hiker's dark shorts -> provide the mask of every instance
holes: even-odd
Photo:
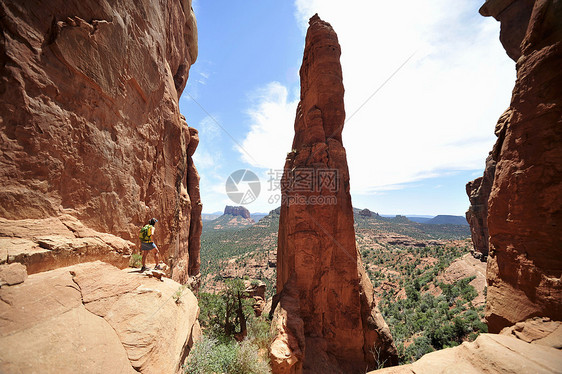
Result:
[[[156,246],[153,242],[151,242],[149,243],[141,242],[141,250],[144,250],[149,251],[157,247]]]

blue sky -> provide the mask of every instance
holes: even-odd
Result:
[[[268,172],[281,169],[292,142],[294,118],[300,90],[298,72],[301,63],[308,18],[318,11],[321,18],[331,23],[338,35],[341,46],[347,119],[343,134],[349,164],[353,205],[385,214],[463,214],[469,206],[465,191],[465,183],[482,174],[485,159],[495,140],[493,129],[498,118],[508,106],[515,77],[515,64],[507,57],[498,39],[499,23],[477,13],[482,1],[460,0],[453,5],[446,0],[408,0],[392,2],[350,0],[343,7],[341,1],[323,0],[250,0],[239,2],[196,0],[194,4],[199,33],[199,57],[191,69],[188,83],[180,100],[180,108],[190,125],[200,131],[200,144],[194,159],[200,175],[204,213],[222,211],[225,205],[234,205],[225,193],[225,182],[231,173],[240,169],[250,169],[260,177],[262,186],[259,199],[245,206],[252,212],[266,212],[277,207],[277,190],[271,190]],[[402,69],[398,68],[411,56]]]

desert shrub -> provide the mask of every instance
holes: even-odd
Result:
[[[231,374],[269,374],[271,371],[267,358],[263,357],[261,353],[268,352],[257,345],[254,340],[247,339],[239,343],[225,337],[219,339],[203,335],[200,341],[196,343],[190,353],[184,366],[184,373],[189,374],[214,374],[218,373]]]
[[[129,267],[134,267],[132,268],[140,267],[142,264],[142,255],[137,253],[133,253],[130,257],[129,262]]]
[[[414,343],[407,347],[404,352],[404,357],[400,357],[404,361],[414,361],[420,358],[424,355],[435,350],[430,343],[429,339],[424,336],[414,339]]]
[[[245,340],[239,344],[236,352],[236,356],[229,366],[227,372],[229,374],[268,374],[272,372],[267,361],[261,358],[259,352],[259,348],[249,340]]]
[[[199,374],[222,373],[228,372],[229,365],[236,359],[237,350],[238,348],[236,343],[219,343],[217,339],[203,335],[200,341],[195,344],[188,357],[185,367],[185,374]]]
[[[267,351],[273,339],[271,332],[270,322],[263,317],[258,318],[250,318],[248,325],[248,332],[247,339],[260,349]]]
[[[201,325],[208,335],[220,340],[227,338],[244,329],[242,325],[246,325],[246,320],[253,312],[251,300],[243,298],[244,289],[245,289],[243,282],[239,279],[225,281],[226,288],[219,294],[200,293],[199,298],[200,315],[199,318]]]

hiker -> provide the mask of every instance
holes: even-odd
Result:
[[[148,224],[143,227],[140,232],[139,236],[141,240],[142,262],[142,266],[140,271],[143,272],[147,269],[146,266],[146,260],[147,256],[150,251],[155,250],[153,253],[155,258],[156,264],[154,268],[156,270],[160,270],[159,259],[159,251],[156,245],[153,241],[152,237],[155,231],[155,223],[159,221],[155,218],[151,218]]]

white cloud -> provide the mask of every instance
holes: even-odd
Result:
[[[514,63],[506,55],[498,40],[499,22],[479,16],[475,1],[465,0],[452,3],[447,0],[406,0],[398,2],[364,1],[350,1],[343,5],[340,0],[295,0],[296,16],[304,32],[309,17],[318,12],[321,18],[331,23],[337,33],[342,49],[341,60],[344,78],[347,121],[342,137],[347,150],[353,192],[364,193],[393,189],[409,182],[443,175],[449,171],[481,169],[495,139],[493,132],[496,121],[508,105],[515,74]],[[242,145],[259,162],[243,156],[244,160],[257,167],[279,167],[292,140],[296,101],[289,100],[287,88],[274,81],[263,90],[250,114],[252,121],[251,129]],[[357,110],[410,55],[415,55],[363,108]]]
[[[205,136],[206,139],[209,139],[217,137],[221,134],[221,130],[219,126],[220,117],[216,114],[212,114],[212,117],[208,116],[201,120],[198,129],[202,136]]]
[[[288,89],[278,82],[271,82],[265,87],[256,91],[251,99],[254,104],[247,112],[251,120],[250,129],[241,145],[243,150],[237,148],[241,154],[243,160],[255,167],[274,169],[282,168],[286,155],[291,149],[293,133],[293,126],[298,100],[290,100]]]
[[[205,150],[200,150],[198,149],[193,156],[194,162],[197,168],[206,170],[210,168],[215,168],[220,165],[219,161],[222,155],[216,154],[212,154]]]

